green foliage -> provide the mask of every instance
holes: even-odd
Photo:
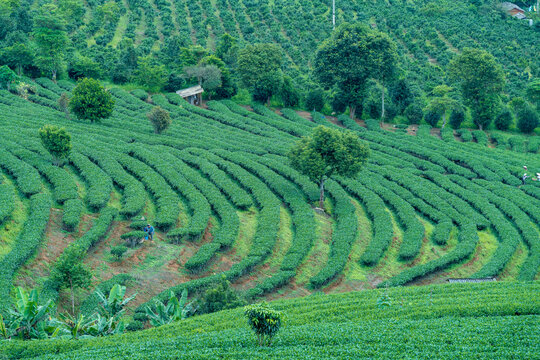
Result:
[[[67,158],[72,148],[71,139],[71,135],[63,128],[53,125],[46,125],[39,129],[39,135],[42,143],[44,147],[52,156],[54,160],[57,165],[59,164],[61,159]]]
[[[60,288],[70,288],[72,300],[72,312],[74,315],[74,288],[86,288],[90,285],[92,276],[90,269],[83,264],[81,260],[81,256],[76,248],[72,247],[68,247],[54,265],[50,278],[50,281],[56,284]]]
[[[481,130],[488,126],[497,113],[499,102],[499,95],[503,88],[505,83],[505,77],[501,67],[492,55],[483,50],[467,48],[465,48],[462,53],[451,62],[450,67],[450,74],[454,80],[460,84],[465,103],[471,108],[474,122]]]
[[[496,128],[497,129],[503,131],[507,131],[513,123],[513,117],[512,112],[506,107],[502,109],[502,110],[496,118],[494,124]]]
[[[170,113],[158,106],[152,108],[151,112],[147,113],[147,116],[154,128],[155,133],[160,134],[168,128],[172,122],[170,117]]]
[[[518,110],[516,114],[517,120],[517,126],[521,132],[526,133],[531,133],[534,129],[540,125],[540,119],[537,111],[529,105],[527,105],[522,107]]]
[[[465,113],[463,109],[459,107],[458,108],[454,108],[450,115],[449,122],[450,126],[454,129],[459,129],[462,123],[464,122],[465,118]]]
[[[201,313],[211,313],[223,310],[235,308],[244,305],[244,301],[241,300],[235,290],[231,288],[230,283],[223,275],[221,281],[215,286],[205,291],[199,302],[200,306],[199,308]]]
[[[50,316],[53,311],[53,304],[50,300],[42,304],[39,300],[39,296],[37,290],[33,290],[29,293],[21,287],[16,287],[16,300],[14,308],[9,309],[8,315],[5,320],[0,316],[0,335],[6,339],[32,340],[33,339],[45,339],[50,336],[54,337],[59,332]]]
[[[167,70],[164,65],[157,65],[153,59],[149,56],[145,57],[139,57],[138,62],[137,68],[134,74],[134,79],[135,83],[142,86],[146,90],[153,93],[158,92],[164,87],[168,80],[169,74]]]
[[[6,89],[10,90],[11,86],[17,81],[18,77],[16,73],[11,70],[8,66],[4,65],[0,67],[0,89],[6,88]]]
[[[97,79],[102,78],[103,69],[101,68],[100,64],[95,61],[91,58],[86,56],[78,55],[70,61],[70,65],[68,71],[71,78],[78,80],[84,78],[90,78]]]
[[[115,101],[112,96],[97,80],[86,78],[78,81],[77,85],[72,92],[72,96],[69,102],[71,112],[75,114],[80,119],[90,120],[92,122],[98,122],[102,119],[110,117],[114,109]]]
[[[239,51],[237,68],[242,84],[250,89],[256,100],[264,102],[270,100],[268,99],[280,89],[283,79],[283,74],[281,73],[282,55],[280,48],[273,44],[256,44],[249,45]]]
[[[473,284],[450,284],[389,288],[388,293],[393,305],[382,310],[377,307],[377,300],[381,295],[382,289],[307,297],[272,302],[271,306],[287,315],[285,324],[279,332],[279,340],[275,341],[271,349],[257,346],[252,334],[246,328],[242,308],[209,315],[191,317],[162,329],[155,329],[139,333],[129,333],[119,337],[74,341],[65,340],[21,342],[13,341],[0,343],[0,350],[7,358],[14,359],[35,357],[69,359],[76,352],[78,360],[105,359],[135,354],[139,357],[156,358],[167,356],[186,358],[203,352],[211,357],[243,358],[248,357],[264,358],[273,357],[304,360],[328,356],[328,352],[335,352],[350,358],[368,358],[380,353],[399,354],[394,357],[418,357],[418,349],[436,345],[436,351],[422,350],[426,356],[459,357],[473,358],[480,350],[488,352],[491,359],[534,358],[535,350],[530,344],[537,341],[538,301],[535,295],[539,290],[539,282],[498,282]],[[448,336],[459,338],[459,342],[440,341]],[[409,343],[414,349],[401,349],[405,342]],[[491,344],[498,344],[498,352],[493,354]],[[362,346],[357,346],[360,338],[366,343]],[[515,302],[515,297],[521,297],[526,300]],[[529,337],[515,336],[526,332]],[[191,336],[177,336],[186,333]]]
[[[58,73],[64,65],[67,47],[69,43],[69,39],[67,35],[66,26],[66,22],[58,12],[58,7],[51,2],[40,7],[34,19],[33,35],[37,48],[36,65],[45,73],[50,73],[53,81],[55,81]]]
[[[244,313],[248,319],[248,323],[257,336],[259,346],[271,346],[272,338],[276,335],[280,328],[282,320],[282,313],[273,309],[265,303],[261,303],[259,304],[251,305],[244,307]]]
[[[288,76],[284,76],[283,83],[280,92],[280,96],[282,100],[285,107],[295,107],[299,105],[300,101],[300,96],[297,89],[294,86],[292,79]]]
[[[323,108],[325,103],[323,90],[319,88],[317,88],[310,90],[307,94],[305,104],[306,109],[319,112]]]
[[[67,94],[68,93],[63,92],[59,98],[58,101],[58,105],[61,111],[63,111],[65,114],[67,119],[69,119],[69,98]]]
[[[210,91],[212,98],[229,98],[235,95],[237,91],[236,83],[229,69],[224,61],[220,57],[213,55],[202,58],[199,64],[207,66],[213,65],[217,67],[220,73],[219,80],[220,80],[220,84],[217,88],[213,89],[209,88],[208,85],[203,84],[204,91]],[[237,60],[230,60],[235,62]]]
[[[21,266],[34,254],[41,242],[49,217],[51,202],[50,196],[46,194],[36,194],[31,197],[30,204],[30,213],[10,252],[0,259],[0,265],[3,270],[0,276],[0,309],[8,306],[10,302],[9,294],[12,286],[12,279],[17,269]]]
[[[343,132],[322,126],[317,126],[310,137],[305,137],[298,141],[289,153],[289,157],[292,167],[312,180],[320,184],[321,191],[319,203],[320,207],[323,208],[324,194],[324,182],[335,173],[342,176],[351,177],[357,174],[369,157],[369,146],[365,143],[361,142],[357,136],[351,132]]]
[[[84,207],[83,202],[79,199],[70,199],[64,202],[64,213],[62,217],[62,222],[66,230],[71,231],[76,230],[79,224]]]
[[[421,121],[424,117],[424,112],[422,106],[418,103],[414,102],[407,106],[404,111],[404,115],[406,116],[409,124],[420,124]]]
[[[367,79],[373,79],[383,84],[392,78],[395,74],[397,59],[396,47],[393,41],[385,34],[375,30],[371,30],[363,24],[359,23],[353,24],[343,23],[333,32],[331,38],[327,39],[318,47],[314,63],[314,74],[325,88],[337,87],[340,91],[340,96],[344,97],[349,108],[351,118],[354,118],[356,108],[363,100]],[[380,115],[384,117],[384,105]],[[384,104],[384,91],[382,95]]]
[[[424,119],[426,122],[428,124],[433,127],[436,127],[441,118],[441,114],[438,112],[431,110],[430,111],[429,109],[425,112]]]
[[[126,287],[118,284],[115,284],[106,296],[100,289],[96,289],[96,294],[98,297],[100,302],[99,304],[98,313],[106,319],[119,319],[126,310],[125,308],[127,304],[135,298],[138,294],[134,294],[128,298],[124,298],[126,294]]]
[[[20,42],[4,48],[0,53],[4,60],[6,64],[12,68],[17,69],[17,75],[21,76],[23,72],[23,69],[32,65],[35,60],[35,52],[33,48],[30,43],[26,42]]]
[[[120,274],[114,276],[110,279],[103,282],[97,285],[95,290],[86,298],[80,306],[80,313],[84,315],[88,318],[92,316],[95,313],[99,306],[100,300],[99,296],[97,294],[97,290],[99,290],[103,293],[109,293],[114,285],[118,284],[123,286],[127,286],[133,281],[133,277],[127,274]]]
[[[124,254],[128,249],[125,245],[118,245],[120,246],[116,246],[112,247],[110,253],[114,256],[117,261],[121,259]]]
[[[528,98],[532,103],[536,105],[537,109],[539,109],[540,107],[540,78],[536,79],[534,79],[527,85],[526,94]]]
[[[15,208],[15,191],[14,187],[13,187],[8,184],[4,184],[0,183],[0,225],[11,215]]]
[[[387,308],[391,306],[391,299],[388,293],[387,287],[384,292],[377,300],[377,306],[379,309],[383,309]]]
[[[192,303],[187,304],[187,298],[188,296],[187,289],[184,289],[180,299],[177,298],[171,290],[167,305],[156,299],[153,307],[147,306],[146,309],[146,314],[148,317],[151,324],[156,327],[169,324],[186,318],[197,309],[193,309]]]
[[[88,318],[81,314],[74,316],[66,313],[62,313],[58,315],[59,317],[58,321],[60,324],[60,331],[58,337],[62,339],[66,339],[75,340],[92,338],[92,333],[96,334],[95,333],[95,329],[96,319]]]

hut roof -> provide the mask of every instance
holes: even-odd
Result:
[[[199,85],[197,85],[192,87],[176,91],[177,94],[184,98],[187,97],[199,94],[204,92],[204,89]]]
[[[509,2],[504,2],[499,5],[503,8],[502,9],[507,11],[514,10],[514,9],[520,11],[520,12],[524,12],[524,10],[517,5],[513,3]]]

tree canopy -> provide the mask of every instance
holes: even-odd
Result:
[[[240,51],[238,57],[238,70],[241,82],[245,86],[255,93],[269,101],[270,97],[279,90],[284,77],[281,72],[282,58],[282,54],[280,48],[274,44],[255,44],[247,46]]]
[[[325,88],[337,87],[348,105],[351,118],[355,115],[356,109],[362,102],[365,95],[367,79],[373,79],[383,84],[394,76],[398,58],[395,43],[385,34],[375,30],[369,29],[366,25],[359,23],[352,24],[344,23],[333,32],[331,37],[323,42],[317,50],[314,63],[314,74]],[[384,116],[384,90],[382,96],[382,116]]]
[[[73,94],[69,102],[71,111],[80,119],[86,119],[92,122],[96,122],[111,116],[113,111],[115,102],[111,94],[96,80],[89,78],[84,78],[78,82],[72,93]]]
[[[473,115],[473,120],[480,129],[487,127],[498,112],[499,105],[500,101],[499,96],[505,84],[505,78],[502,68],[496,61],[492,55],[483,50],[469,48],[465,48],[463,52],[450,63],[450,77],[459,84],[466,104],[471,108]]]
[[[38,67],[45,73],[50,73],[55,82],[58,71],[64,66],[65,52],[69,42],[66,29],[66,22],[63,17],[59,14],[57,6],[51,3],[40,6],[37,14],[34,18],[34,25],[33,32],[34,40],[38,48],[36,62]]]
[[[53,125],[46,125],[39,130],[39,135],[42,143],[45,148],[52,156],[57,165],[61,159],[67,157],[72,147],[70,134],[63,128]]]
[[[347,177],[351,177],[357,174],[366,162],[370,153],[369,146],[363,142],[352,132],[333,129],[323,126],[318,126],[314,130],[311,136],[304,137],[296,143],[289,153],[289,157],[292,167],[301,173],[307,176],[313,181],[318,182],[320,187],[320,194],[319,207],[323,209],[324,201],[324,183],[331,175],[336,174]]]

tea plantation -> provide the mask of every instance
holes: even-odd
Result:
[[[335,295],[316,295],[300,299],[272,302],[273,307],[286,314],[285,322],[270,348],[255,346],[254,335],[249,332],[240,308],[191,318],[171,325],[115,337],[76,341],[38,341],[22,343],[0,343],[0,349],[5,358],[14,359],[180,359],[213,359],[217,358],[238,359],[294,359],[347,358],[425,359],[429,358],[480,359],[538,358],[540,331],[538,326],[540,303],[536,295],[540,289],[539,282],[439,285],[424,287],[400,288],[387,290],[391,305],[381,308],[375,304],[385,290],[373,290]]]
[[[384,130],[376,120],[358,123],[345,116],[333,120],[314,112],[308,120],[289,108],[275,112],[259,104],[247,109],[229,100],[208,102],[207,110],[190,105],[175,94],[148,95],[141,90],[130,93],[117,88],[110,89],[116,103],[113,116],[97,124],[67,118],[58,105],[60,94],[73,90],[72,82],[37,79],[33,88],[27,99],[0,89],[0,237],[0,309],[9,308],[14,284],[38,288],[42,298],[66,307],[66,293],[47,278],[64,251],[79,250],[94,273],[91,291],[77,293],[80,310],[95,308],[94,288],[128,275],[139,299],[132,309],[135,317],[154,299],[167,300],[170,290],[179,296],[185,288],[191,296],[219,282],[223,275],[252,301],[315,294],[305,298],[271,303],[285,314],[284,326],[271,349],[257,348],[240,309],[192,318],[167,327],[110,338],[82,341],[0,342],[0,357],[11,358],[231,358],[356,358],[360,357],[421,358],[436,356],[443,358],[536,358],[539,353],[538,301],[540,254],[540,181],[521,181],[524,164],[534,173],[540,172],[539,147],[520,152],[486,146],[479,132],[433,136],[425,125],[413,135],[399,129]],[[336,176],[327,182],[326,214],[313,211],[320,192],[316,184],[290,167],[286,154],[293,144],[319,125],[354,132],[372,148],[369,162],[354,179]],[[73,148],[64,167],[54,166],[37,133],[44,124],[61,125],[72,135]],[[130,231],[141,230],[147,221],[157,227],[156,239],[129,250],[126,259],[117,265],[106,253],[106,247],[123,243]],[[155,134],[146,115],[156,104],[169,112],[173,121],[169,129],[161,135]],[[496,277],[499,283],[471,285],[443,285],[427,287],[392,287],[443,282],[449,277],[470,278]],[[376,287],[383,289],[328,296],[321,294]],[[377,301],[386,290],[390,299],[389,306],[377,307]]]
[[[94,60],[103,69],[102,76],[109,78],[126,66],[117,53],[126,44],[134,44],[138,55],[158,54],[160,62],[171,68],[181,59],[175,53],[179,46],[199,45],[203,48],[216,49],[220,38],[225,33],[245,43],[275,43],[284,53],[284,70],[300,84],[307,85],[315,50],[322,40],[328,38],[332,31],[332,2],[324,0],[245,0],[241,1],[223,0],[130,0],[123,2],[88,1],[77,11],[82,15],[68,17],[68,27],[74,46],[82,55]],[[389,1],[336,1],[336,24],[347,22],[363,22],[391,36],[398,46],[403,70],[409,74],[408,79],[428,92],[435,86],[444,83],[446,68],[451,60],[466,47],[479,47],[491,53],[504,68],[509,80],[508,92],[515,97],[531,77],[538,77],[540,65],[537,55],[538,51],[537,33],[522,21],[513,19],[500,10],[496,1],[440,0],[436,2],[423,0],[393,0]]]

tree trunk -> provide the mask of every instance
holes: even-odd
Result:
[[[271,98],[271,97],[270,95],[267,99],[267,107],[270,107],[271,103],[270,104]]]
[[[18,71],[18,76],[21,76],[22,72],[22,66],[20,63],[17,67]]]
[[[356,106],[351,105],[349,106],[350,118],[354,120],[355,116],[356,108]]]
[[[382,94],[381,111],[381,122],[384,122],[385,108],[385,95],[384,86],[382,89]]]
[[[446,124],[446,113],[447,112],[443,113],[443,122],[442,127],[444,130],[444,128]]]
[[[324,177],[321,177],[320,184],[320,192],[319,207],[324,210],[324,183],[325,181]]]
[[[52,71],[52,80],[55,84],[56,82],[56,80],[57,72],[54,68]]]
[[[71,296],[72,304],[72,312],[73,316],[75,316],[74,305],[74,295],[73,288],[72,279],[70,279]]]
[[[479,126],[479,130],[483,131],[483,126],[480,122],[478,125]]]

